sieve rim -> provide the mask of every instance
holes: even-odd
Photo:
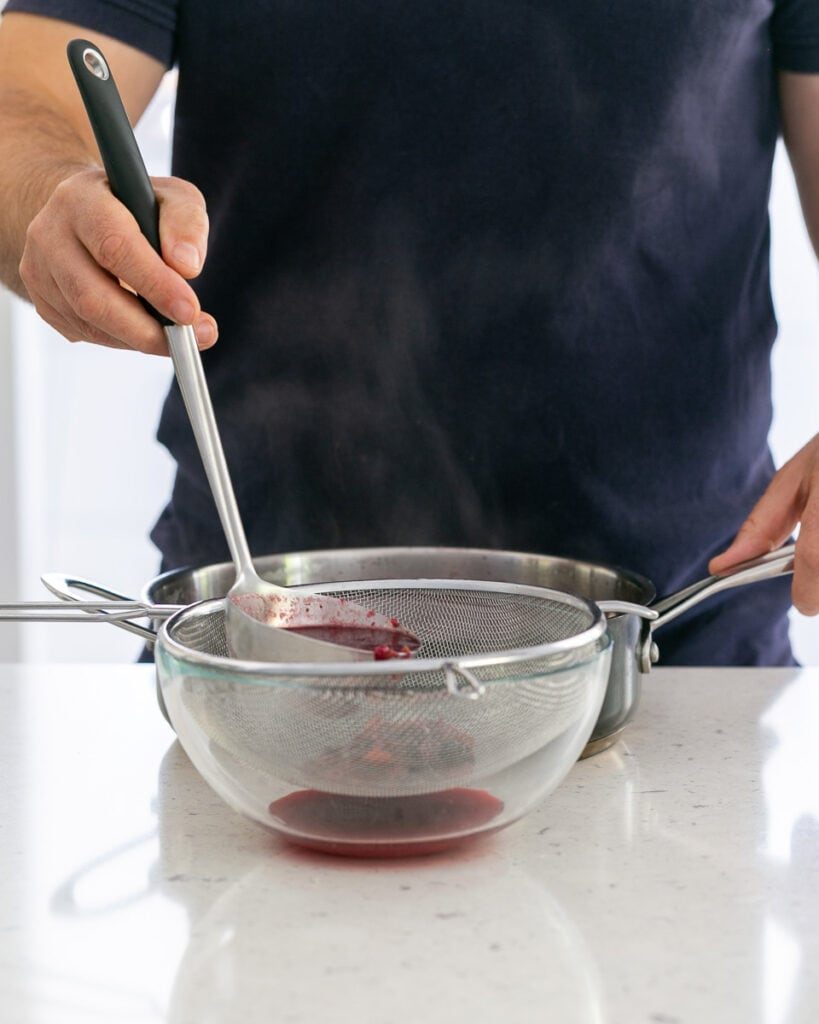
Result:
[[[181,608],[162,624],[158,636],[159,647],[179,662],[233,675],[240,674],[250,683],[263,685],[272,677],[302,676],[301,686],[327,687],[326,680],[350,677],[378,677],[439,672],[451,666],[469,669],[512,664],[568,653],[591,645],[607,632],[607,617],[597,604],[587,599],[563,591],[523,584],[511,584],[492,581],[419,579],[405,580],[387,580],[346,581],[339,583],[302,585],[290,588],[296,593],[306,594],[361,589],[394,589],[399,588],[491,591],[550,600],[588,612],[592,621],[583,631],[557,641],[477,655],[411,659],[395,659],[352,662],[261,662],[236,659],[197,651],[175,640],[171,633],[179,624],[195,614],[207,614],[225,607],[227,598],[206,599]]]

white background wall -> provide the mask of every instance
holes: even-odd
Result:
[[[13,446],[6,444],[0,456],[0,581],[5,599],[43,599],[38,577],[43,571],[58,570],[94,579],[132,595],[157,571],[157,555],[146,535],[169,493],[172,473],[171,460],[152,438],[171,372],[168,362],[89,346],[71,346],[41,323],[27,306],[15,302],[12,342],[3,337],[3,313],[0,305],[0,430],[7,439],[11,381],[16,407]],[[773,283],[781,330],[774,358],[776,415],[771,440],[777,460],[785,460],[819,429],[819,279],[800,216],[795,189],[786,158],[778,154],[771,207],[773,228]],[[127,634],[103,625],[58,625],[0,626],[0,658],[42,661],[127,661],[135,658],[141,642]],[[151,173],[166,174],[173,85],[170,76],[140,125],[138,137]],[[796,653],[805,663],[819,664],[819,622],[793,617]],[[16,481],[8,483],[11,452],[16,458]],[[10,544],[15,523],[19,536]]]

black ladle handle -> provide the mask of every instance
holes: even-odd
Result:
[[[88,40],[77,38],[68,43],[67,50],[68,59],[94,133],[112,193],[134,216],[142,233],[157,253],[161,255],[159,232],[159,209],[156,197],[109,65],[99,48]],[[173,322],[140,298],[146,309],[162,326],[172,326]]]

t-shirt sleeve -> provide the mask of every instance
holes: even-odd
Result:
[[[779,70],[796,72],[819,73],[819,0],[777,0],[771,22],[772,48],[774,63]]]
[[[95,30],[118,39],[141,50],[163,62],[169,68],[174,61],[176,20],[178,0],[8,0],[3,9],[3,13],[15,11],[45,16],[70,22],[87,29],[90,35]]]

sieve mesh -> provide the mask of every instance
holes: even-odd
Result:
[[[236,765],[302,786],[355,795],[392,795],[420,793],[451,786],[468,785],[515,764],[575,727],[587,712],[607,640],[594,630],[588,640],[568,650],[544,651],[543,645],[578,638],[595,624],[593,607],[573,597],[527,588],[438,581],[434,584],[320,587],[397,618],[422,641],[415,659],[390,663],[391,672],[377,675],[351,663],[331,676],[318,664],[307,674],[276,665],[268,676],[258,669],[251,675],[227,662],[202,668],[196,653],[229,659],[222,602],[210,602],[187,609],[168,624],[168,635],[185,650],[171,654],[160,642],[160,675],[172,718],[185,717],[226,773]],[[449,693],[444,667],[422,668],[417,659],[456,658],[487,656],[469,670],[487,688],[481,698],[467,699]],[[525,651],[511,658],[508,651]]]

